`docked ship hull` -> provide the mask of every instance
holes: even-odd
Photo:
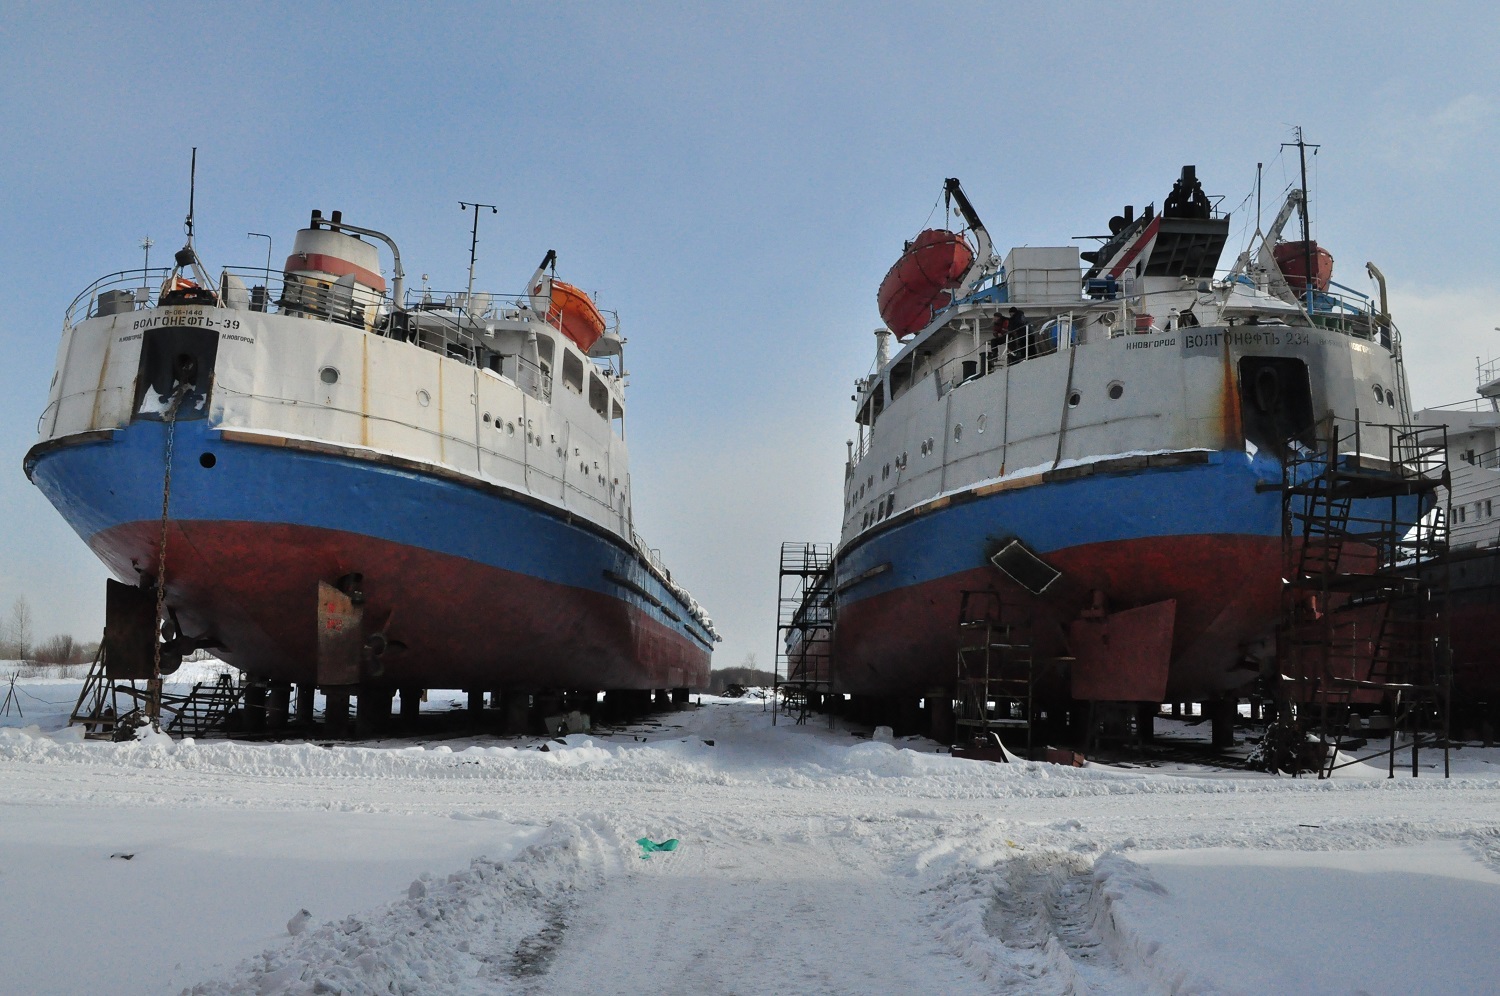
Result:
[[[958,200],[969,231],[982,248],[950,305],[891,353],[892,329],[878,329],[874,372],[856,381],[856,426],[845,469],[843,533],[822,598],[834,622],[828,687],[857,695],[938,702],[979,680],[971,668],[997,668],[1046,703],[1229,700],[1260,679],[1277,685],[1278,624],[1305,603],[1284,594],[1283,578],[1301,569],[1304,530],[1328,511],[1299,496],[1302,480],[1337,462],[1385,482],[1406,473],[1397,441],[1411,417],[1396,335],[1385,307],[1356,292],[1296,298],[1274,260],[1277,233],[1306,198],[1292,196],[1255,255],[1248,248],[1225,276],[1217,269],[1230,221],[1214,209],[1189,165],[1158,213],[1125,208],[1099,250],[1083,254],[1070,245],[1014,247],[1001,261],[967,199]],[[1421,516],[1421,497],[1396,486],[1397,498],[1339,498],[1354,520],[1386,522],[1398,538]],[[1339,571],[1374,562],[1384,548],[1369,535],[1340,542],[1328,569]],[[967,658],[959,675],[961,626],[999,627],[1008,637]],[[1376,611],[1326,591],[1311,612],[1347,611],[1363,635]],[[1375,660],[1368,638],[1358,634],[1346,661],[1361,679]],[[997,592],[978,612],[962,610],[965,591]],[[1316,538],[1309,547],[1323,564],[1332,541]]]
[[[626,428],[624,339],[585,293],[555,278],[556,253],[549,251],[521,294],[406,292],[399,248],[389,236],[314,211],[281,272],[227,268],[211,276],[189,240],[170,269],[123,271],[97,280],[66,309],[56,370],[25,472],[127,589],[110,588],[104,668],[133,681],[204,647],[261,681],[338,690],[443,687],[520,693],[688,689],[706,685],[715,633],[711,620],[634,528]],[[388,292],[375,242],[389,248],[393,278]]]
[[[839,569],[841,584],[870,573],[869,580],[848,586],[841,600],[836,650],[841,684],[854,693],[922,693],[951,681],[958,634],[955,625],[962,591],[997,588],[1032,616],[1031,639],[1043,656],[1067,655],[1067,624],[1086,608],[1089,591],[1115,593],[1132,606],[1175,602],[1173,611],[1159,620],[1172,649],[1165,697],[1213,697],[1252,678],[1257,666],[1245,663],[1264,653],[1279,605],[1279,495],[1255,490],[1261,479],[1244,453],[1182,454],[1193,463],[1144,471],[1097,472],[1066,482],[1043,481],[1041,474],[996,494],[955,496],[945,507],[898,522],[842,552]],[[1019,539],[1061,573],[1065,581],[1042,597],[1033,597],[987,561],[1004,539]],[[1134,673],[1116,664],[1114,698],[1145,701],[1160,698],[1164,672],[1153,663]]]
[[[697,687],[708,681],[709,639],[664,612],[672,597],[638,562],[633,551],[597,528],[497,487],[442,477],[393,457],[333,452],[314,443],[215,430],[199,419],[176,426],[167,539],[167,599],[188,635],[213,633],[223,658],[256,677],[305,681],[316,655],[317,584],[352,573],[362,574],[366,618],[404,649],[382,656],[379,681],[391,685],[543,689]],[[143,420],[99,438],[39,446],[27,460],[33,480],[116,576],[133,584],[154,571],[160,547],[165,424]]]
[[[1493,710],[1500,702],[1500,551],[1492,548],[1462,552],[1453,556],[1448,564],[1450,591],[1449,596],[1454,697],[1457,705],[1474,705],[1476,699]]]

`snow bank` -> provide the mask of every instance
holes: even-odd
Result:
[[[765,729],[713,746],[696,736],[639,743],[608,742],[582,734],[529,746],[474,745],[456,751],[447,746],[387,748],[305,743],[252,744],[223,741],[174,741],[162,735],[120,744],[82,740],[76,729],[48,734],[35,727],[0,729],[0,760],[42,765],[123,767],[136,769],[214,771],[244,776],[380,780],[395,778],[548,784],[647,783],[660,786],[768,787],[838,794],[894,793],[911,798],[971,800],[1155,795],[1330,794],[1371,790],[1395,794],[1492,790],[1499,772],[1450,778],[1366,778],[1355,775],[1327,780],[1250,776],[1231,778],[1169,778],[1095,765],[1078,768],[1022,761],[1005,764],[980,763],[873,741],[837,742]]]
[[[953,759],[923,740],[870,741],[818,724],[774,726],[758,702],[708,706],[660,715],[633,727],[563,738],[345,745],[146,741],[114,745],[36,726],[0,729],[0,938],[0,959],[15,964],[27,991],[91,990],[253,994],[541,991],[832,992],[1282,991],[1294,977],[1329,991],[1430,989],[1434,979],[1453,992],[1500,972],[1500,956],[1477,934],[1500,893],[1500,751],[1457,751],[1454,778],[1371,778],[1351,769],[1328,782],[1245,773],[981,763]],[[1342,962],[1318,949],[1331,908],[1343,934],[1362,932]],[[679,849],[640,860],[640,838],[682,840]],[[151,882],[152,916],[117,917]],[[101,908],[70,909],[55,897],[87,892]],[[1284,930],[1302,930],[1297,943],[1272,950]]]

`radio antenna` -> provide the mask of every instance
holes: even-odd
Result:
[[[189,210],[185,222],[188,245],[192,245],[194,230],[194,213],[196,166],[196,147],[193,147],[191,155],[190,176],[190,191]]]

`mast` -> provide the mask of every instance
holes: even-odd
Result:
[[[194,230],[196,166],[196,147],[192,147],[190,166],[190,191],[189,210],[185,220],[185,226],[187,245],[190,249],[193,245]]]
[[[477,227],[480,208],[485,207],[491,208],[492,214],[498,213],[496,206],[490,204],[472,203],[460,201],[461,210],[474,209],[474,218],[471,233],[471,254],[468,277],[468,284],[464,304],[465,310],[469,309],[472,298],[477,245]]]
[[[1299,150],[1300,186],[1302,191],[1301,218],[1301,232],[1304,255],[1304,301],[1307,312],[1310,317],[1313,310],[1313,277],[1312,262],[1313,256],[1310,238],[1306,162],[1306,149],[1310,147],[1316,150],[1321,146],[1305,144],[1302,126],[1296,126],[1295,131],[1296,139],[1295,143],[1283,143],[1283,148],[1294,144]]]

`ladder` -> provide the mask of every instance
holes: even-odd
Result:
[[[197,737],[222,727],[244,695],[246,683],[222,672],[213,683],[201,682],[195,683],[190,693],[182,698],[164,696],[164,711],[170,707],[173,711],[173,718],[164,728],[168,734]]]
[[[1038,675],[1030,637],[1030,621],[1017,606],[1006,604],[998,592],[991,589],[961,591],[955,685],[957,700],[954,721],[960,743],[966,746],[1001,747],[1005,736],[1015,743],[1024,736],[1025,754],[1030,759],[1034,752],[1035,686]]]

